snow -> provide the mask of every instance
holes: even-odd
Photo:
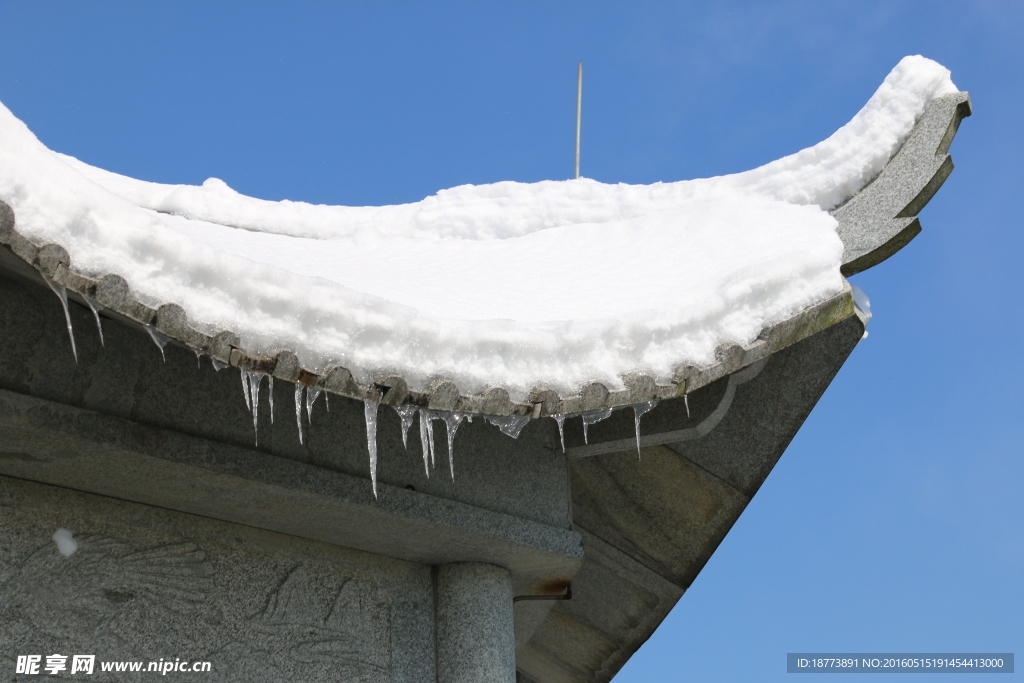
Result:
[[[871,180],[900,146],[931,99],[957,90],[944,67],[919,56],[903,59],[852,121],[820,144],[748,172],[715,178],[637,186],[584,179],[455,187],[413,204],[378,207],[335,207],[247,198],[213,177],[200,186],[162,185],[119,176],[49,150],[0,104],[0,197],[14,208],[19,231],[37,243],[56,242],[69,250],[74,269],[86,275],[120,274],[146,304],[179,303],[194,327],[210,335],[226,328],[239,334],[243,349],[256,355],[291,349],[312,372],[343,364],[361,381],[399,373],[416,389],[438,376],[453,379],[466,394],[501,385],[518,401],[537,385],[569,395],[591,380],[621,389],[623,373],[642,372],[666,381],[676,364],[709,364],[719,343],[751,343],[762,329],[842,291],[841,244],[829,212]]]
[[[64,556],[70,556],[76,552],[79,546],[78,542],[74,539],[71,531],[65,528],[58,528],[54,533],[51,538],[56,543],[58,551]]]

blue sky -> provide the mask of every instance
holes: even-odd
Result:
[[[975,108],[951,148],[957,169],[920,218],[925,231],[896,257],[853,279],[871,296],[875,314],[868,339],[855,351],[765,484],[679,605],[615,681],[783,681],[787,651],[1024,651],[1024,401],[1021,397],[1024,227],[1016,202],[1023,190],[1024,2],[932,2],[588,3],[103,3],[0,2],[0,99],[50,147],[108,169],[148,180],[196,184],[214,175],[246,195],[322,203],[377,204],[412,201],[457,184],[566,178],[572,174],[576,62],[585,60],[582,174],[607,182],[650,183],[750,169],[825,138],[854,114],[903,55],[921,53],[949,67],[958,86],[971,92]]]

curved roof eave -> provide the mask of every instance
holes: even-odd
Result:
[[[455,383],[441,378],[424,391],[411,390],[400,376],[379,377],[370,385],[357,383],[348,369],[337,365],[318,375],[302,367],[295,353],[285,349],[270,357],[251,355],[241,348],[238,334],[227,330],[210,336],[191,327],[183,307],[169,302],[155,309],[139,301],[123,278],[112,273],[93,279],[74,272],[68,252],[56,243],[37,245],[18,233],[14,211],[0,200],[0,243],[8,248],[0,251],[0,267],[37,280],[52,282],[65,288],[70,297],[87,306],[85,296],[102,306],[105,315],[132,325],[150,328],[199,354],[206,354],[218,362],[356,399],[393,405],[410,404],[431,409],[500,416],[515,415],[534,418],[556,414],[572,414],[680,396],[746,366],[857,313],[847,284],[842,293],[804,310],[778,324],[765,328],[750,346],[724,345],[716,349],[716,362],[707,367],[679,366],[668,384],[660,384],[645,374],[624,377],[625,390],[611,391],[601,383],[585,384],[575,396],[563,396],[543,388],[534,389],[527,402],[512,402],[507,391],[497,386],[475,395],[462,395]],[[845,248],[841,272],[845,277],[874,266],[906,245],[922,229],[916,217],[952,171],[953,164],[947,151],[962,118],[971,115],[971,100],[965,91],[939,97],[930,104],[897,154],[889,161],[877,177],[833,213]]]

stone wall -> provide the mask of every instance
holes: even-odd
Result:
[[[431,567],[186,514],[0,476],[0,663],[4,680],[12,680],[16,655],[94,654],[98,662],[106,660],[182,660],[211,662],[212,673],[202,678],[213,681],[434,681],[434,615]],[[51,537],[59,527],[72,531],[79,548],[65,557]],[[93,680],[133,680],[131,673],[103,676],[97,667]],[[154,673],[136,674],[138,680],[150,680]]]

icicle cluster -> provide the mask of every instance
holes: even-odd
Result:
[[[400,417],[403,446],[408,450],[408,432],[415,418],[419,416],[419,430],[425,473],[428,479],[432,468],[436,467],[436,453],[433,426],[433,420],[439,420],[445,423],[447,439],[449,466],[451,477],[454,482],[454,459],[453,452],[455,435],[460,424],[464,421],[472,421],[472,416],[464,413],[431,410],[408,405],[392,406]]]
[[[472,414],[433,410],[410,405],[401,405],[392,407],[399,416],[403,448],[408,449],[408,434],[417,417],[425,473],[428,478],[436,467],[437,451],[432,423],[439,420],[445,424],[450,477],[454,483],[454,439],[460,425],[465,421],[472,422]],[[371,481],[374,497],[378,497],[377,482],[378,450],[377,446],[378,402],[364,401],[364,412]],[[324,392],[326,402],[328,394],[319,389],[296,384],[294,396],[296,419],[300,443],[305,444],[303,410],[305,405],[306,420],[311,422],[312,410],[317,398]],[[588,443],[588,427],[609,417],[615,409],[604,408],[571,415],[556,414],[552,416],[558,426],[562,452],[565,452],[564,425],[566,418],[581,417],[585,443]],[[244,398],[253,415],[253,424],[258,436],[258,404],[263,374],[241,370]],[[488,422],[496,426],[503,434],[517,439],[530,418],[522,416],[485,416]],[[657,405],[657,400],[633,405],[635,431],[638,457],[640,453],[640,424],[642,417]],[[273,377],[268,377],[270,394],[271,422],[273,422]]]
[[[450,475],[454,483],[454,438],[460,424],[464,421],[472,422],[472,415],[466,413],[431,410],[410,405],[392,406],[400,418],[403,446],[408,450],[408,434],[415,418],[419,416],[419,430],[425,473],[428,478],[437,465],[432,421],[438,420],[445,423]],[[378,402],[365,401],[364,410],[372,489],[377,498],[377,420]],[[323,390],[296,383],[294,394],[296,420],[300,444],[306,443],[302,411],[304,403],[307,419],[311,423],[313,405]],[[240,369],[243,394],[247,407],[252,413],[256,444],[258,445],[258,420],[260,388],[264,374]],[[588,427],[609,417],[614,408],[603,408],[572,415],[556,414],[550,416],[557,422],[562,452],[565,453],[564,423],[566,419],[578,415],[582,420],[584,442],[588,444]],[[506,436],[517,439],[531,418],[513,415],[509,416],[485,416],[488,422],[496,426]],[[43,276],[45,281],[61,300],[73,354],[77,363],[77,353],[68,304],[66,288]],[[633,405],[637,452],[640,457],[640,424],[642,416],[654,408],[657,400]],[[166,363],[165,348],[170,339],[150,325],[143,325],[160,352]],[[102,345],[105,345],[99,312],[103,308],[97,301],[82,295],[95,318]],[[273,377],[268,375],[268,394],[271,424],[274,420]],[[229,365],[211,356],[211,364],[217,372]],[[324,392],[326,406],[329,411],[329,394]],[[689,418],[688,396],[684,395],[687,414]],[[196,349],[197,363],[203,354]]]
[[[258,420],[259,400],[261,383],[264,376],[262,373],[250,372],[240,368],[243,393],[247,406],[252,413],[256,444],[258,445]],[[273,378],[268,376],[269,398],[271,413],[271,423],[273,423]]]
[[[585,444],[589,444],[588,426],[604,420],[611,416],[612,412],[619,408],[603,408],[576,414],[555,414],[551,415],[558,425],[559,434],[562,452],[566,453],[564,429],[566,419],[574,417],[581,417]],[[657,399],[625,407],[632,407],[634,411],[635,436],[637,445],[638,457],[640,453],[640,424],[642,416],[654,408],[658,403]]]

